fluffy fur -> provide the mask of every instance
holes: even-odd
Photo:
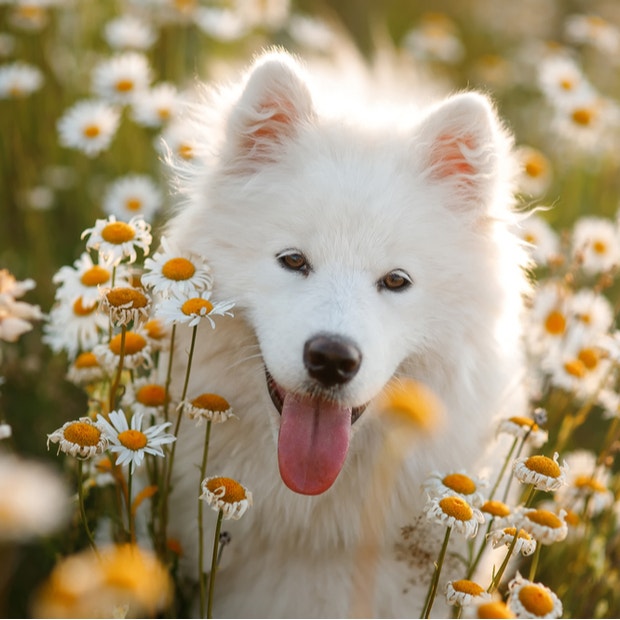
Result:
[[[188,395],[215,391],[230,401],[238,418],[212,428],[207,474],[232,476],[252,490],[255,505],[238,521],[224,523],[232,537],[217,576],[214,610],[215,617],[414,617],[421,612],[443,529],[426,521],[421,483],[432,470],[480,472],[494,428],[493,418],[503,412],[519,373],[519,323],[525,282],[522,250],[510,230],[514,223],[511,140],[487,96],[472,92],[455,94],[422,109],[407,101],[367,104],[347,98],[305,71],[303,64],[283,51],[274,49],[258,57],[238,82],[211,92],[194,114],[195,132],[206,152],[189,166],[176,165],[177,182],[186,199],[164,232],[174,243],[208,258],[214,275],[214,299],[235,300],[234,318],[217,319],[217,328],[200,327]],[[265,369],[271,374],[280,394],[340,410],[368,405],[354,425],[342,470],[328,489],[309,495],[291,490],[280,474],[278,438],[282,418],[269,395]],[[178,440],[170,534],[181,537],[187,574],[196,575],[197,498],[204,433],[185,420]],[[376,405],[389,380],[409,376],[427,386],[442,400],[446,421],[437,431],[394,443],[389,421]],[[317,334],[335,335],[359,350],[361,363],[351,380],[327,386],[311,376],[304,361],[304,347]],[[394,290],[384,285],[387,274],[398,277],[409,277],[411,284]],[[462,578],[458,563],[448,561],[443,574]],[[179,384],[184,372],[183,355],[177,355]],[[308,271],[295,270],[301,255],[307,261]],[[297,253],[289,264],[282,257],[283,251]],[[401,528],[413,526],[404,544]]]

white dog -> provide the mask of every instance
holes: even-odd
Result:
[[[209,147],[204,158],[179,174],[178,182],[187,199],[164,232],[174,243],[208,258],[214,275],[214,299],[235,301],[234,318],[218,319],[216,329],[200,328],[188,396],[215,391],[230,401],[238,418],[212,428],[207,475],[232,476],[253,492],[254,506],[238,521],[224,523],[232,537],[217,574],[214,609],[215,617],[414,617],[421,612],[444,529],[426,519],[421,484],[431,470],[477,472],[494,428],[492,418],[501,411],[519,368],[519,325],[525,281],[522,249],[510,230],[514,223],[511,141],[487,97],[471,92],[456,94],[422,110],[405,101],[366,109],[313,82],[300,62],[285,52],[272,50],[258,57],[239,83],[215,92],[195,116],[196,137]],[[197,499],[204,434],[185,421],[177,447],[171,533],[182,538],[187,573],[196,575]],[[442,400],[445,424],[404,444],[389,436],[392,423],[377,405],[387,383],[402,376],[417,380]],[[463,566],[448,561],[443,574],[463,578]],[[413,525],[404,555],[400,529]],[[210,557],[211,537],[207,536],[205,557]]]

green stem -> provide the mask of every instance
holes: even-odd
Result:
[[[486,544],[487,538],[491,528],[493,522],[493,518],[491,518],[488,523],[486,531],[481,543],[478,551],[474,560],[470,566],[466,575],[466,579],[471,579],[480,561],[484,551]]]
[[[84,503],[83,480],[83,460],[77,460],[77,470],[78,500],[80,513],[82,521],[89,543],[94,551],[97,552],[97,549],[94,537],[89,527]]]
[[[512,555],[516,545],[518,538],[518,531],[516,530],[512,541],[508,549],[507,553],[497,574],[493,578],[486,592],[493,593],[497,589],[500,583],[509,561]]]
[[[505,473],[507,466],[516,447],[518,441],[518,437],[515,437],[511,447],[502,467],[497,479],[489,495],[488,500],[492,500]]]
[[[518,450],[516,456],[515,454],[515,459],[519,458],[525,444],[531,432],[531,427],[530,430],[526,433],[521,442]],[[507,483],[502,500],[506,504],[507,500],[512,481],[514,476],[510,476]]]
[[[437,590],[439,579],[447,548],[451,532],[452,527],[447,527],[443,542],[433,576],[426,599],[424,608],[421,617],[422,618],[426,619],[430,617],[430,613],[434,602]]]
[[[168,358],[168,362],[166,374],[165,385],[165,404],[164,415],[166,423],[169,419],[169,401],[170,387],[172,376],[172,369],[174,354],[174,350],[176,330],[176,324],[173,324],[172,327],[170,345],[170,353]]]
[[[198,574],[200,589],[200,618],[204,617],[206,593],[205,591],[204,560],[204,537],[203,508],[204,504],[203,500],[198,499],[198,522],[199,544]],[[200,481],[205,478],[211,427],[211,422],[209,419],[206,426],[205,442],[203,452]]]
[[[133,474],[133,464],[129,466],[128,477],[127,507],[128,530],[130,537],[131,543],[135,542],[135,529],[134,518],[132,508],[132,496]]]
[[[207,618],[212,618],[212,608],[215,576],[217,569],[217,561],[221,526],[223,517],[223,511],[219,510],[214,538],[212,559],[210,576],[209,577],[208,603],[207,608]]]
[[[538,541],[536,547],[532,561],[530,567],[529,578],[528,576],[529,581],[534,581],[539,561],[541,550],[542,545]]]
[[[118,366],[113,383],[110,390],[109,401],[109,411],[113,411],[115,409],[116,401],[116,396],[120,383],[124,364],[125,350],[126,325],[121,326],[121,340]]]

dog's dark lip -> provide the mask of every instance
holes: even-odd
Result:
[[[284,402],[284,395],[281,388],[279,386],[275,381],[267,369],[265,369],[266,379],[268,389],[272,402],[281,416]],[[352,408],[351,424],[354,424],[359,418],[367,407],[369,403],[365,403],[364,405]]]

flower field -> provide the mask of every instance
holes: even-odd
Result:
[[[428,495],[427,518],[445,533],[437,561],[429,564],[430,590],[410,617],[431,617],[436,599],[446,599],[457,617],[534,617],[613,618],[620,614],[620,365],[620,5],[613,0],[451,0],[435,3],[431,14],[423,2],[398,0],[373,3],[213,0],[0,0],[0,511],[0,612],[3,617],[186,617],[195,599],[202,617],[210,617],[219,559],[226,551],[225,520],[243,518],[257,499],[241,482],[208,471],[209,433],[238,414],[222,395],[186,393],[197,325],[217,330],[219,319],[235,315],[235,299],[214,299],[209,264],[167,240],[160,229],[177,200],[165,163],[196,167],[208,145],[199,144],[184,118],[195,97],[196,82],[218,80],[246,65],[254,53],[274,43],[308,58],[335,55],[345,29],[367,57],[383,45],[445,93],[474,87],[490,94],[514,136],[519,167],[518,200],[524,216],[517,230],[530,252],[532,285],[524,327],[529,413],[500,421],[495,432],[509,436],[509,450],[484,480],[475,472],[430,472],[422,490]],[[177,571],[182,550],[168,534],[168,502],[180,423],[205,434],[201,492],[197,496],[199,568],[190,584]],[[462,579],[440,588],[442,563],[456,535],[469,539]],[[174,339],[181,330],[193,336],[187,354],[185,385],[171,385],[170,370]],[[490,583],[473,582],[482,553],[491,547],[502,552]],[[203,510],[218,513],[215,531],[202,526]],[[395,395],[391,407],[406,410],[408,393]]]

